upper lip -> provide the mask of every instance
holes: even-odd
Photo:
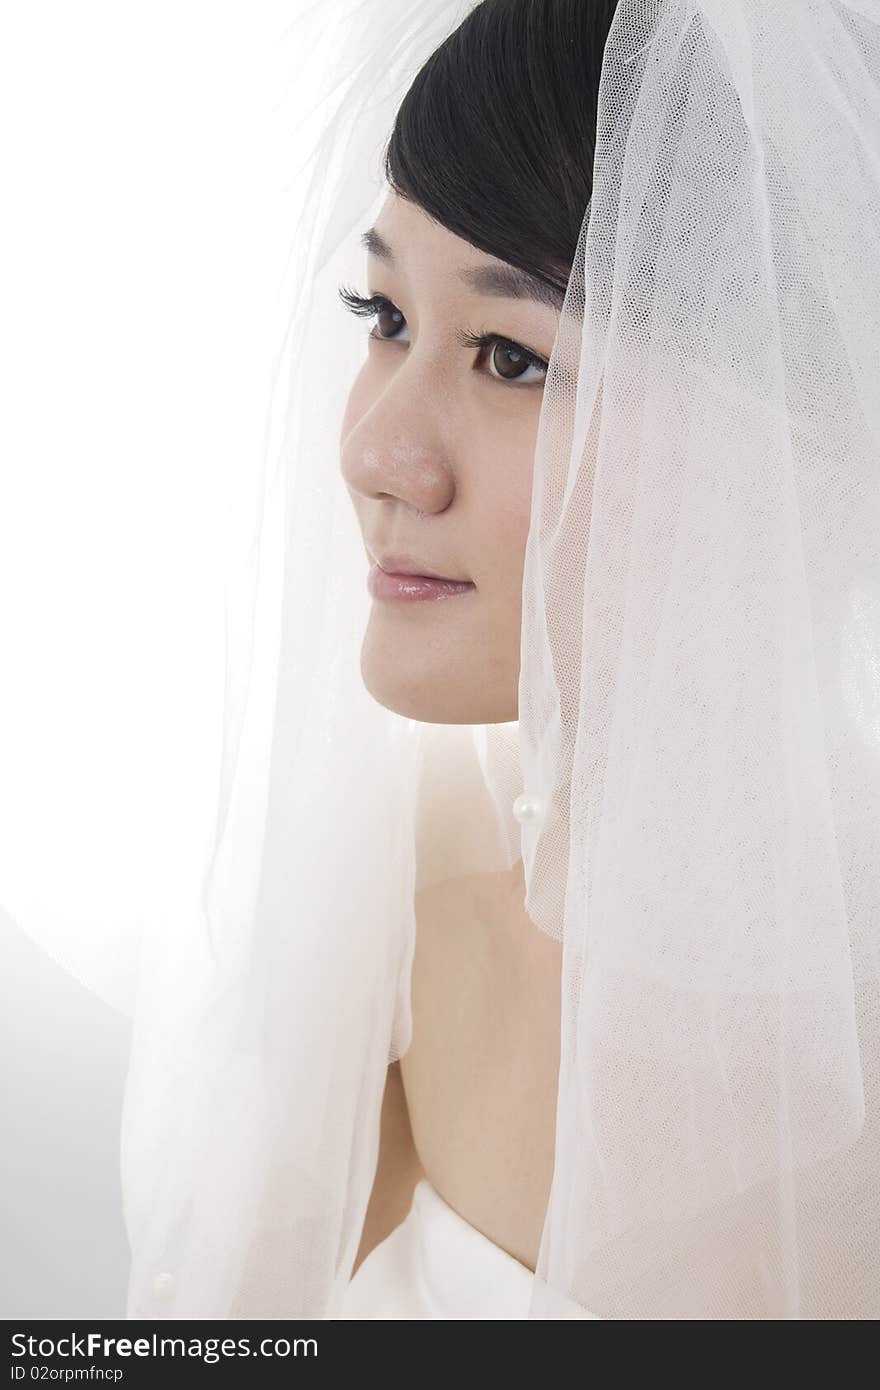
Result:
[[[442,574],[411,555],[400,552],[395,553],[368,551],[371,557],[385,573],[413,576],[418,576],[469,584],[471,581]]]

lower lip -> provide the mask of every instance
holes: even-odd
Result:
[[[448,580],[435,579],[418,575],[390,574],[381,569],[378,565],[374,565],[368,573],[367,586],[372,598],[410,602],[444,599],[475,590],[475,585],[469,581],[465,583]]]

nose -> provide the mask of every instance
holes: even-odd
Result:
[[[352,419],[340,448],[341,474],[353,495],[366,499],[390,499],[402,502],[419,514],[437,514],[446,510],[453,500],[456,485],[448,448],[440,427],[438,408],[417,385],[402,366],[378,394],[371,395],[369,378],[357,382],[350,399],[347,420]]]

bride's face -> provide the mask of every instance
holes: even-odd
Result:
[[[558,327],[561,304],[507,263],[486,255],[429,218],[420,208],[390,194],[372,232],[366,295],[384,299],[367,337],[367,358],[350,390],[341,433],[341,469],[357,514],[366,552],[365,577],[374,560],[407,578],[371,580],[372,608],[361,651],[361,671],[366,687],[378,702],[408,717],[435,723],[490,723],[517,719],[522,577],[531,502],[532,466],[546,366]],[[470,583],[456,593],[411,576],[426,573]],[[504,341],[481,347],[461,342],[461,334],[496,335]]]

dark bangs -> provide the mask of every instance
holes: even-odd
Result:
[[[420,207],[443,226],[486,253],[529,271],[556,289],[565,290],[592,184],[598,90],[603,51],[617,0],[482,0],[421,68],[401,105],[385,154],[385,174],[392,190]]]

